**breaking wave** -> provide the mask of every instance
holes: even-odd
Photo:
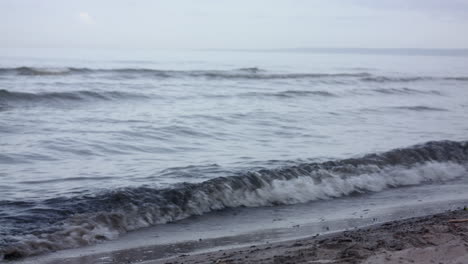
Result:
[[[254,80],[297,79],[320,79],[353,78],[365,82],[383,83],[402,82],[411,82],[433,80],[464,81],[468,81],[468,77],[464,76],[446,77],[416,76],[399,77],[397,76],[380,76],[365,72],[331,73],[285,73],[271,72],[257,67],[243,68],[228,70],[164,70],[144,68],[129,68],[101,69],[70,67],[62,67],[58,68],[50,67],[30,67],[25,66],[13,68],[0,68],[0,76],[45,76],[68,75],[96,75],[124,78],[139,78],[143,76],[149,78],[180,78],[189,77],[215,79],[250,79]]]
[[[423,91],[415,89],[407,88],[408,87],[404,87],[402,88],[380,88],[372,89],[374,92],[382,94],[396,94],[396,95],[400,94],[404,95],[417,94],[427,94],[438,95],[442,95],[442,93],[438,91],[433,90],[427,91]]]
[[[29,102],[33,103],[47,101],[45,102],[56,101],[73,101],[96,100],[104,100],[136,98],[141,98],[145,97],[144,95],[122,92],[115,91],[103,92],[97,92],[84,90],[82,91],[58,92],[42,92],[36,93],[18,92],[14,92],[2,89],[0,91],[0,103],[6,104],[10,104],[20,102]]]
[[[297,79],[345,77],[364,77],[371,75],[368,73],[270,73],[265,70],[256,67],[248,68],[243,68],[231,70],[189,70],[185,71],[177,70],[165,70],[138,68],[101,69],[81,68],[68,67],[62,68],[16,67],[18,68],[0,68],[0,75],[17,75],[32,76],[86,74],[111,74],[112,76],[119,75],[128,78],[144,76],[148,77],[165,78],[198,77],[217,79]]]
[[[23,75],[28,76],[51,75],[64,75],[76,73],[91,73],[93,70],[85,68],[62,67],[58,68],[50,67],[30,67],[22,66],[24,67],[8,68],[0,68],[0,75]]]
[[[446,181],[465,176],[468,171],[468,142],[438,141],[361,157],[320,163],[306,163],[274,169],[264,169],[235,176],[214,178],[201,183],[191,184],[187,183],[164,189],[157,189],[148,187],[126,188],[111,190],[105,193],[69,198],[55,198],[39,202],[29,201],[16,202],[10,201],[0,201],[0,212],[4,216],[0,221],[2,235],[0,239],[0,255],[7,260],[55,250],[81,246],[116,237],[125,232],[157,224],[162,224],[226,208],[269,206],[300,203],[323,199],[330,199],[357,193],[373,192],[396,187]]]
[[[32,76],[43,75],[56,75],[79,74],[101,74],[105,73],[116,74],[146,75],[158,77],[184,77],[182,76],[193,77],[222,78],[237,78],[272,79],[291,79],[310,78],[333,77],[362,77],[369,76],[369,73],[267,73],[267,71],[256,67],[248,68],[243,68],[231,70],[189,70],[185,71],[179,70],[165,70],[138,68],[99,69],[66,67],[64,68],[54,68],[22,67],[18,67],[16,68],[0,68],[0,75],[28,75]]]
[[[391,77],[387,76],[368,76],[360,79],[364,82],[385,83],[405,83],[421,81],[441,80],[452,81],[468,81],[468,77],[463,76],[457,77],[443,77],[421,76],[415,76],[401,77],[395,76]]]
[[[447,80],[462,81],[468,81],[468,77],[446,77],[443,79]]]
[[[297,90],[285,90],[287,91],[275,92],[251,92],[240,94],[240,96],[251,97],[273,97],[288,98],[299,97],[308,96],[329,97],[337,97],[339,96],[335,94],[327,91],[319,91]]]
[[[419,77],[421,76],[415,77],[397,77],[377,76],[370,76],[368,77],[362,78],[361,80],[365,82],[375,82],[379,83],[396,82],[409,82],[422,81],[435,79],[432,77]]]
[[[389,108],[400,110],[419,111],[417,112],[426,111],[436,111],[440,112],[441,111],[445,112],[446,111],[450,111],[444,108],[441,108],[425,106],[398,106],[396,107],[391,107]]]

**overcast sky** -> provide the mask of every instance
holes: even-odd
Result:
[[[231,49],[254,48],[341,47],[376,48],[468,48],[468,0],[203,0],[11,0],[0,0],[0,47],[37,47],[136,48],[222,48]]]

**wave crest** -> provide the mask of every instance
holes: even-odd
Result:
[[[182,78],[186,77],[214,79],[238,79],[261,80],[298,79],[324,79],[328,80],[343,79],[353,79],[364,82],[383,83],[403,82],[404,83],[421,81],[436,80],[457,81],[461,82],[468,81],[468,77],[464,76],[446,77],[424,76],[382,76],[374,75],[368,72],[353,72],[331,73],[290,73],[272,72],[256,67],[251,67],[228,70],[165,70],[146,68],[114,68],[106,69],[67,67],[33,67],[24,66],[13,68],[0,68],[0,75],[9,76],[43,76],[66,75],[99,75],[103,77],[107,76],[113,78],[117,77],[122,78],[139,78],[143,77],[150,78]]]
[[[14,103],[28,102],[29,103],[43,102],[45,101],[49,102],[72,101],[100,100],[126,99],[133,98],[143,98],[146,96],[138,94],[114,91],[103,92],[99,92],[84,90],[80,91],[60,92],[42,92],[38,93],[18,92],[14,92],[2,89],[0,89],[0,103],[8,105]]]
[[[450,110],[443,108],[432,107],[428,106],[419,105],[417,106],[404,106],[390,107],[391,109],[402,110],[414,111],[421,112],[427,111],[440,112],[445,112]]]
[[[196,77],[220,79],[258,79],[262,80],[267,79],[299,79],[322,78],[345,77],[365,77],[371,75],[368,73],[284,73],[271,73],[257,67],[245,68],[230,70],[164,70],[140,68],[128,68],[106,69],[77,68],[71,67],[58,68],[36,67],[28,67],[24,66],[15,68],[0,68],[0,75],[20,75],[31,76],[54,75],[88,74],[103,74],[120,75],[129,78],[143,76],[165,78]]]

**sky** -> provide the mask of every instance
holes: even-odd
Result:
[[[70,48],[189,49],[266,49],[292,48],[468,48],[468,0],[201,0],[0,0],[0,47],[13,48]]]

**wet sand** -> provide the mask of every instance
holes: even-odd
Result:
[[[387,197],[384,192],[374,195],[343,200],[337,199],[329,202],[323,208],[314,203],[283,207],[285,211],[281,213],[281,206],[272,208],[242,209],[224,211],[178,222],[133,232],[117,240],[91,246],[55,252],[48,254],[12,261],[23,264],[71,264],[94,263],[106,264],[151,263],[336,263],[394,263],[436,263],[468,263],[457,260],[467,258],[467,237],[468,222],[450,223],[453,219],[468,219],[468,211],[462,210],[468,203],[463,194],[458,195],[460,199],[447,201],[438,199],[430,199],[426,202],[414,201],[398,202],[395,208],[381,202]],[[409,188],[402,191],[405,197],[413,193],[418,194],[417,189]],[[274,221],[279,217],[289,220],[274,228],[270,228],[281,221]],[[441,188],[447,199],[451,192],[450,188]],[[259,229],[252,217],[263,223],[263,230]],[[318,211],[324,218],[315,220]],[[252,227],[254,231],[245,230],[245,225]],[[220,232],[216,225],[224,228],[226,232]],[[211,232],[207,225],[213,226]],[[229,235],[233,230],[236,235]],[[302,218],[302,222],[294,221]]]
[[[441,263],[464,264],[468,263],[468,221],[462,221],[468,219],[468,210],[458,210],[434,215],[390,222],[365,228],[303,239],[241,248],[231,249],[193,255],[183,255],[173,258],[155,261],[145,261],[144,264],[163,264],[216,263],[220,264],[243,263],[332,263]]]

